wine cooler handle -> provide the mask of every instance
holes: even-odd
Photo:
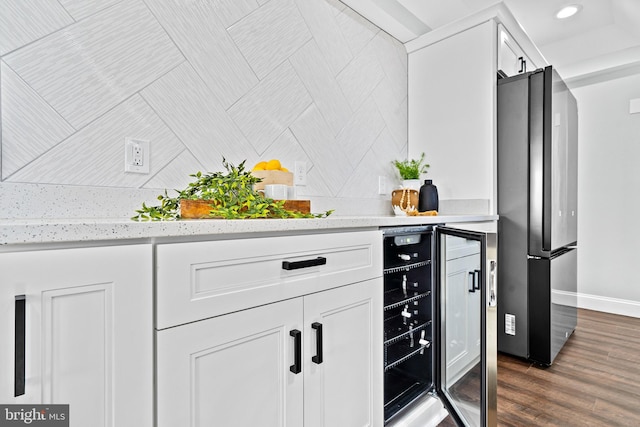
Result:
[[[301,357],[302,348],[301,331],[296,329],[290,331],[290,336],[294,338],[294,364],[290,366],[290,371],[295,374],[301,373],[302,355]]]
[[[26,354],[26,299],[25,295],[19,295],[15,297],[15,316],[14,369],[14,396],[17,397],[25,394],[25,376]]]
[[[497,303],[496,301],[497,271],[497,261],[491,260],[489,263],[489,279],[488,294],[487,299],[489,307],[495,307]]]
[[[481,270],[477,269],[474,272],[474,282],[475,290],[480,290],[481,288],[480,277],[481,279],[480,273],[481,275]]]
[[[282,261],[282,269],[287,270],[293,270],[297,269],[310,267],[315,266],[324,265],[327,263],[327,259],[324,257],[316,257],[318,258],[308,260],[298,261],[293,262],[289,261]]]
[[[321,364],[323,361],[323,341],[322,328],[322,324],[317,322],[313,322],[311,326],[316,332],[316,355],[312,357],[312,361],[317,364]]]
[[[471,285],[468,290],[470,293],[474,293],[476,288],[475,285],[476,276],[474,271],[469,271],[468,273],[471,277]]]

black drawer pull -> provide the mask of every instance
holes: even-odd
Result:
[[[26,323],[26,299],[25,295],[20,295],[15,297],[15,323],[14,372],[14,396],[20,396],[25,394],[25,373],[26,351],[25,343]]]
[[[282,268],[286,270],[293,270],[297,269],[310,267],[314,266],[325,265],[327,261],[325,257],[316,257],[318,258],[308,260],[298,261],[293,262],[287,261],[282,261]]]
[[[472,293],[475,292],[475,272],[471,271],[468,272],[468,273],[471,277],[471,285],[468,291]]]
[[[479,269],[475,269],[477,270],[474,270],[474,276],[475,288],[476,290],[480,290],[481,289],[481,285],[480,281],[481,275],[480,277],[481,272]]]
[[[290,366],[290,370],[292,373],[297,374],[301,372],[302,357],[301,355],[302,349],[301,334],[300,330],[295,329],[290,331],[290,336],[294,338],[294,364]]]
[[[312,361],[317,364],[321,364],[323,361],[323,341],[322,328],[322,324],[317,322],[313,322],[311,326],[316,332],[316,355],[312,357]]]

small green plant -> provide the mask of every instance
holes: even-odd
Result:
[[[402,180],[411,179],[420,179],[420,173],[427,173],[427,168],[431,165],[424,163],[425,154],[423,152],[419,160],[412,159],[410,160],[394,160],[392,163],[397,169]]]
[[[161,202],[159,206],[148,206],[144,203],[132,219],[138,221],[160,221],[175,220],[180,218],[180,199],[203,200],[210,200],[212,208],[209,217],[227,219],[266,218],[319,218],[329,216],[333,211],[331,210],[320,214],[304,213],[288,210],[284,208],[285,201],[275,201],[254,190],[253,185],[262,179],[252,175],[250,171],[245,170],[245,160],[236,166],[228,162],[223,157],[223,164],[227,173],[219,172],[204,174],[200,172],[190,175],[196,181],[189,183],[186,189],[179,191],[177,197],[170,197],[165,189],[164,195],[160,195],[156,198]]]

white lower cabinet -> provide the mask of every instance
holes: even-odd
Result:
[[[157,331],[157,406],[159,427],[194,426],[278,427],[351,426],[382,426],[382,279],[378,278],[236,312],[163,330]]]
[[[0,350],[0,402],[7,404],[70,404],[70,426],[141,427],[153,425],[153,384],[152,245],[147,245],[116,246],[0,253],[0,337],[4,338]],[[15,362],[16,356],[24,347],[24,364]],[[25,331],[16,331],[15,325],[23,322]],[[23,381],[24,390],[16,390],[16,384]],[[24,297],[24,311],[19,307]]]
[[[310,295],[304,297],[305,328],[304,374],[305,384],[304,427],[357,426],[383,426],[383,381],[382,282],[380,278]],[[313,324],[322,326],[322,352],[318,347],[318,333]],[[320,364],[313,360],[320,353],[322,359]]]
[[[294,364],[294,339],[289,332],[303,329],[303,310],[302,301],[293,299],[157,332],[158,396],[158,426],[274,426],[302,426],[303,410],[303,377],[290,372],[289,367]]]
[[[481,324],[472,319],[480,319],[481,274],[478,242],[455,237],[448,236],[447,240],[446,281],[445,297],[447,302],[447,308],[445,322],[449,325],[446,345],[447,357],[447,384],[453,384],[479,362],[481,353]]]

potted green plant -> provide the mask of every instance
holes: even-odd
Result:
[[[402,185],[406,188],[410,188],[419,191],[420,187],[420,176],[422,173],[426,173],[430,165],[424,162],[425,154],[423,151],[419,159],[394,160],[392,163],[398,171],[400,177],[403,181]]]

